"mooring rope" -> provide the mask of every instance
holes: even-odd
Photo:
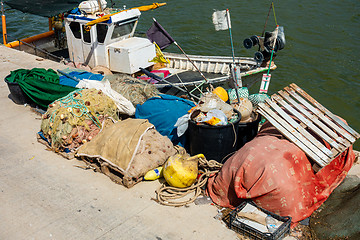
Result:
[[[199,158],[199,167],[203,169],[204,173],[200,175],[200,176],[192,186],[185,188],[180,188],[168,186],[164,184],[159,187],[156,191],[157,199],[152,199],[163,205],[170,206],[180,207],[181,206],[187,205],[195,201],[202,191],[202,187],[206,184],[209,177],[213,174],[219,172],[223,164],[220,163],[214,160],[207,160],[204,158]],[[187,200],[178,200],[191,193],[195,194]]]

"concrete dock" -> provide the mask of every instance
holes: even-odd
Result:
[[[151,199],[155,196],[155,191],[160,185],[159,181],[149,182],[142,182],[129,189],[113,182],[105,175],[76,167],[83,164],[79,160],[68,160],[51,151],[47,151],[45,146],[37,142],[36,134],[40,129],[40,117],[33,112],[29,106],[17,105],[8,98],[9,92],[7,85],[3,80],[11,71],[21,68],[30,69],[36,67],[41,68],[64,69],[66,66],[0,45],[0,187],[0,239],[142,239],[166,240],[171,239],[237,239],[236,234],[225,226],[221,221],[214,219],[217,212],[217,207],[209,205],[196,205],[192,204],[188,207],[173,208],[160,205]]]
[[[237,239],[237,235],[219,220],[214,219],[217,213],[217,207],[210,205],[199,205],[191,204],[187,207],[176,208],[163,206],[150,199],[155,197],[155,191],[160,185],[159,181],[147,182],[142,182],[129,189],[115,183],[103,174],[77,167],[85,165],[79,160],[68,160],[47,149],[36,140],[36,134],[40,129],[41,117],[33,112],[29,106],[17,105],[8,98],[9,92],[7,85],[3,80],[11,71],[21,68],[29,69],[40,68],[65,69],[67,66],[22,52],[0,45],[0,187],[0,239],[77,239],[152,239],[156,240],[203,239]],[[360,177],[360,165],[356,163],[349,173]]]

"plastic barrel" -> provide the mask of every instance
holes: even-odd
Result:
[[[258,131],[259,122],[261,121],[261,115],[257,113],[257,117],[254,121],[245,123],[239,123],[238,130],[237,134],[238,132],[237,144],[238,142],[237,148],[239,149],[243,146],[248,142],[250,141],[257,135]]]
[[[239,118],[233,123],[222,126],[214,126],[202,124],[197,125],[197,123],[189,119],[188,135],[189,139],[189,148],[191,156],[201,153],[205,155],[206,159],[211,160],[215,160],[223,164],[238,148],[238,138],[237,136],[241,115],[238,111],[234,109],[235,112],[238,113]]]
[[[19,104],[24,104],[28,103],[29,104],[34,102],[23,92],[23,91],[18,83],[14,82],[8,82],[6,78],[5,77],[5,81],[7,84],[10,92],[10,96],[9,96],[13,101],[14,103]]]

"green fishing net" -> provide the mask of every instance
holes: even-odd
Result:
[[[342,239],[355,240],[360,239],[360,211],[359,207],[360,195],[360,178],[355,175],[348,175],[342,184],[337,187],[323,205],[311,216],[310,225],[311,229],[315,232],[316,236],[319,240],[334,239]]]
[[[248,98],[252,103],[254,107],[258,105],[259,103],[263,102],[267,99],[271,99],[270,98],[267,94],[263,94],[264,93],[260,94],[253,94],[248,97]]]
[[[18,83],[25,94],[33,101],[40,106],[46,108],[49,104],[57,99],[62,97],[75,90],[76,88],[59,84],[59,77],[55,71],[51,69],[46,70],[42,68],[34,68],[30,70],[28,69],[19,69],[10,72],[12,73],[6,77],[6,81],[14,83]]]

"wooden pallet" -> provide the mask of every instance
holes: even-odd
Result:
[[[275,94],[271,95],[271,100],[267,99],[265,103],[259,103],[257,111],[264,117],[286,137],[300,148],[309,157],[322,167],[324,167],[354,143],[360,136],[357,132],[324,107],[294,83]],[[313,135],[316,135],[327,142],[331,146],[330,150]],[[295,121],[292,116],[296,117],[300,122]]]

